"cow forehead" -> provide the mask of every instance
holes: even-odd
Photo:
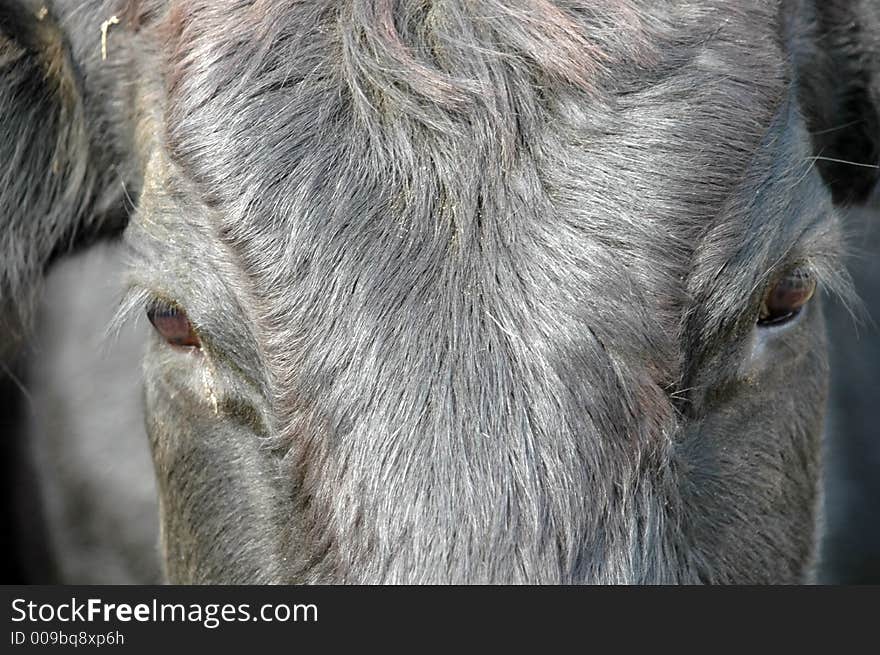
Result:
[[[239,190],[216,182],[253,167],[219,158],[243,162],[249,154],[277,176],[295,174],[299,158],[290,159],[290,151],[321,147],[321,131],[341,128],[370,141],[378,165],[412,143],[426,149],[482,129],[497,151],[518,152],[539,127],[577,105],[579,138],[603,145],[639,132],[639,127],[660,131],[671,122],[700,123],[723,140],[744,128],[754,147],[782,93],[783,75],[776,34],[777,18],[773,3],[745,2],[659,8],[648,2],[567,3],[564,11],[551,2],[416,2],[381,0],[356,0],[344,3],[242,3],[229,8],[206,2],[171,3],[158,32],[165,41],[168,141],[172,155],[199,181],[213,186],[206,194],[212,201],[239,197]],[[662,136],[679,148],[699,148],[704,135],[670,131]]]
[[[175,3],[162,25],[167,44],[167,141],[172,156],[201,185],[208,202],[240,205],[243,194],[276,190],[286,182],[314,174],[316,166],[381,170],[386,185],[397,184],[402,195],[422,178],[448,176],[464,160],[484,156],[498,160],[503,174],[514,173],[512,159],[534,158],[536,166],[552,170],[555,154],[540,147],[570,146],[565,154],[587,167],[579,194],[602,188],[644,165],[642,186],[672,186],[697,168],[675,161],[714,146],[712,161],[722,175],[743,169],[767,126],[784,90],[782,59],[776,46],[774,10],[766,3],[659,11],[651,3],[617,2],[563,11],[551,3],[527,3],[531,10],[515,10],[517,3],[434,3],[430,12],[407,11],[411,3],[372,1],[345,3],[248,4],[234,12],[217,9],[214,3]]]
[[[589,325],[597,341],[625,360],[642,362],[647,378],[659,383],[675,378],[677,325],[684,294],[682,281],[699,235],[706,231],[742,178],[785,93],[786,81],[775,33],[775,9],[767,2],[658,10],[654,3],[620,2],[562,10],[550,3],[437,3],[427,12],[421,3],[368,1],[347,3],[254,3],[228,12],[200,2],[174,4],[161,27],[168,42],[166,131],[170,155],[199,186],[206,203],[221,210],[220,234],[238,251],[259,298],[267,298],[266,324],[315,329],[313,315],[346,306],[362,325],[385,325],[406,314],[422,316],[445,335],[458,328],[460,311],[477,312],[500,333],[513,333],[523,349],[553,348],[558,358],[573,334]],[[289,343],[291,332],[275,337]]]

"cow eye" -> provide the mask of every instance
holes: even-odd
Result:
[[[758,326],[767,326],[784,324],[797,316],[814,294],[816,287],[815,277],[805,268],[799,267],[790,271],[771,286],[764,298],[758,320]]]
[[[180,347],[201,348],[201,341],[185,312],[175,305],[161,301],[154,301],[147,306],[146,311],[148,319],[162,338],[171,345]]]

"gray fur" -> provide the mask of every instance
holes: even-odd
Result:
[[[184,306],[203,338],[202,352],[177,352],[153,336],[145,364],[147,423],[161,497],[165,567],[170,579],[183,582],[791,582],[808,579],[814,556],[827,359],[819,300],[787,329],[754,327],[765,287],[794,264],[809,266],[829,289],[845,291],[835,210],[815,163],[810,135],[830,113],[804,111],[816,90],[801,80],[821,54],[818,23],[799,3],[505,2],[354,0],[347,2],[203,2],[57,3],[56,12],[85,68],[84,87],[120,80],[107,97],[135,102],[104,104],[137,207],[125,237],[131,249],[134,298],[157,296]],[[96,60],[94,27],[114,12],[123,19],[111,36],[108,68]]]

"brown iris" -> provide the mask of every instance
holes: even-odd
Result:
[[[185,312],[175,305],[163,302],[152,302],[146,309],[147,317],[161,337],[171,345],[180,347],[201,348],[201,342]]]
[[[783,277],[776,281],[768,291],[762,304],[757,325],[764,326],[783,324],[795,318],[815,293],[816,281],[813,275],[806,269],[801,266],[790,271]]]

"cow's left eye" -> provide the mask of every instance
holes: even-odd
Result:
[[[201,341],[185,312],[175,305],[160,301],[153,301],[146,308],[147,317],[161,337],[172,346],[193,348],[197,349],[201,347]]]
[[[761,308],[758,320],[758,326],[767,326],[783,324],[795,318],[812,297],[816,288],[816,279],[808,269],[799,267],[790,271],[783,277],[775,282],[766,293]]]

